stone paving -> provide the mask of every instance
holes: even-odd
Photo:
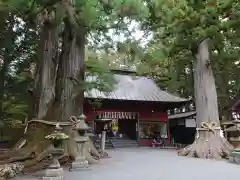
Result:
[[[181,157],[177,156],[175,150],[165,150],[146,148],[135,148],[131,149],[117,149],[109,151],[109,153],[112,158],[106,159],[102,159],[100,164],[92,166],[89,170],[83,170],[71,172],[66,171],[65,176],[65,180],[134,180],[239,180],[240,176],[240,166],[223,161],[207,160],[198,159],[185,157]],[[36,180],[36,178],[19,178],[18,176],[17,180]]]

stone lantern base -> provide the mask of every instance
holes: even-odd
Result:
[[[72,171],[70,170],[75,170],[79,169],[88,168],[89,166],[88,162],[84,156],[80,156],[76,158],[74,162],[73,161],[69,170]]]
[[[63,173],[64,175],[63,168],[61,168],[59,163],[57,159],[54,159],[52,164],[45,170],[44,175],[42,178],[44,180],[63,180],[64,178]]]
[[[88,161],[87,161],[85,156],[84,155],[85,150],[84,145],[89,139],[88,137],[81,136],[75,139],[75,140],[78,145],[79,146],[81,150],[81,154],[78,155],[75,159],[75,161],[73,161],[69,169],[69,171],[80,169],[87,168],[89,167]]]

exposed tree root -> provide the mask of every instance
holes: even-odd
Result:
[[[87,160],[89,164],[95,164],[99,163],[99,160],[95,159],[89,152],[87,154],[86,152],[85,158],[86,156],[86,160]]]
[[[9,152],[22,148],[24,145],[25,147],[26,141],[26,139],[25,138],[21,138],[12,148],[8,149],[0,149],[0,155],[4,154],[5,153]]]
[[[233,149],[233,147],[225,138],[221,137],[219,131],[215,130],[214,134],[212,131],[205,131],[205,130],[199,132],[199,137],[196,137],[196,138],[193,144],[182,149],[178,151],[178,155],[181,156],[186,156],[199,158],[212,159],[228,159],[230,154]]]
[[[93,142],[91,141],[93,140],[89,140],[86,144],[86,148],[90,148],[89,149],[90,154],[94,157],[94,159],[98,158],[96,159],[105,158],[109,157],[108,153],[106,152],[102,152],[101,150],[99,151],[97,150]]]
[[[21,172],[26,173],[35,172],[43,169],[50,165],[52,161],[52,157],[48,147],[50,146],[51,142],[43,138],[54,130],[54,126],[47,124],[43,122],[37,121],[33,124],[34,121],[30,121],[28,125],[28,129],[26,134],[25,134],[23,139],[13,148],[7,151],[0,155],[0,177],[6,177],[6,179],[16,175]],[[74,139],[77,133],[68,128],[65,127],[67,131],[71,138],[68,140],[64,141],[62,148],[63,148],[65,152],[59,159],[61,163],[68,163],[73,161],[77,156],[80,152],[80,149],[76,143]],[[90,164],[94,164],[99,163],[100,155],[90,139],[85,145],[84,155]],[[16,166],[21,167],[16,170]]]
[[[14,163],[7,163],[3,165],[0,165],[0,177],[2,177],[6,179],[8,179],[13,177],[20,173],[24,173],[35,169],[36,170],[42,169],[49,165],[52,161],[51,151],[50,149],[46,149],[44,152],[34,157],[26,156],[21,159],[16,160],[15,161]],[[14,158],[16,159],[16,157]]]
[[[86,143],[85,148],[89,150],[89,151],[93,156],[98,157],[100,158],[100,154],[96,148],[93,142],[91,141],[93,140],[90,140]]]
[[[87,160],[89,163],[90,164],[95,164],[99,162],[98,160],[100,159],[100,155],[94,145],[92,141],[90,140],[87,142],[86,142],[84,150],[85,150],[85,156]]]
[[[69,160],[73,160],[81,153],[81,149],[80,148],[76,143],[74,139],[75,138],[71,138],[63,143],[63,149],[65,150],[65,154],[69,156]],[[100,157],[100,156],[94,145],[90,139],[85,143],[84,151],[84,155],[90,164],[94,164],[98,163],[98,159],[100,158],[94,158],[96,157]],[[79,135],[74,131],[69,131],[68,134],[70,134],[71,137],[76,137]]]

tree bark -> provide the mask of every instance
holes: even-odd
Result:
[[[57,27],[53,26],[49,23],[45,23],[41,29],[40,41],[38,54],[37,65],[37,69],[33,93],[33,100],[32,109],[30,117],[31,119],[34,118],[47,120],[51,120],[51,107],[55,97],[55,85],[56,75],[58,60],[58,33]]]
[[[226,139],[220,136],[220,127],[217,98],[217,95],[214,76],[211,68],[209,47],[208,46],[209,38],[203,38],[198,45],[197,50],[195,53],[196,60],[194,64],[194,82],[196,110],[197,114],[196,118],[197,126],[197,132],[195,140],[193,144],[179,151],[178,155],[195,157],[202,158],[213,158],[215,159],[228,158],[233,148],[227,141]]]
[[[55,101],[53,105],[54,113],[54,120],[59,121],[68,121],[71,116],[79,116],[83,111],[83,107],[82,109],[84,94],[84,89],[79,82],[84,80],[84,58],[85,52],[86,34],[84,30],[77,32],[72,29],[67,19],[65,19],[65,27],[63,35],[63,41],[62,50],[59,62],[58,73],[57,71],[56,88],[55,90],[56,94]],[[77,157],[80,152],[80,149],[74,140],[77,135],[74,131],[71,130],[66,132],[68,134],[72,137],[70,140],[64,142],[63,146],[65,150],[65,153],[74,158]],[[88,147],[89,143],[85,144],[90,150],[85,151],[85,155],[90,164],[99,162],[93,158],[90,153],[92,153],[97,156],[96,150],[94,146]],[[75,97],[74,95],[76,89],[79,91]],[[80,86],[82,87],[76,87],[76,85]]]
[[[195,72],[194,73],[194,79],[195,99],[197,115],[196,117],[197,127],[201,127],[201,122],[206,122],[210,123],[212,122],[216,122],[219,127],[219,115],[218,110],[217,95],[215,83],[215,79],[211,68],[209,56],[209,52],[208,43],[209,39],[204,39],[199,43],[198,47],[198,51],[195,56],[196,58],[194,65]]]
[[[83,31],[80,38],[77,38],[76,34],[67,20],[65,20],[65,27],[63,35],[63,39],[62,52],[60,57],[58,70],[57,74],[56,85],[56,97],[54,106],[55,110],[55,116],[56,120],[61,121],[67,121],[72,116],[78,116],[82,113],[83,95],[84,92],[82,87],[75,87],[80,86],[79,81],[83,81],[84,75],[84,71],[83,67],[84,63],[85,47],[85,43],[86,35]],[[74,95],[76,88],[80,90],[80,96],[74,96]]]

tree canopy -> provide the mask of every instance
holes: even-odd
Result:
[[[195,47],[197,42],[201,37],[208,36],[211,38],[211,63],[216,79],[220,112],[226,116],[231,100],[239,90],[240,86],[239,75],[239,27],[237,26],[239,19],[239,11],[240,5],[238,1],[231,0],[227,1],[185,1],[157,1],[148,4],[152,9],[150,18],[145,22],[143,24],[143,28],[147,26],[153,32],[153,37],[148,46],[147,56],[152,60],[152,64],[148,59],[143,59],[149,66],[149,72],[153,74],[153,77],[160,82],[160,85],[171,91],[176,92],[180,95],[187,97],[192,97],[193,93],[192,63],[194,59],[192,51]]]
[[[22,0],[9,0],[1,2],[1,29],[0,36],[1,42],[0,55],[1,59],[0,108],[1,119],[24,119],[28,114],[28,89],[33,86],[33,81],[36,76],[36,66],[39,61],[37,55],[39,49],[40,33],[43,24],[53,19],[51,25],[58,28],[58,42],[60,47],[63,41],[62,34],[67,24],[75,31],[78,36],[86,36],[85,65],[90,66],[89,73],[101,76],[99,82],[88,84],[86,88],[99,88],[110,91],[111,87],[105,84],[113,84],[112,75],[108,76],[110,67],[118,68],[123,64],[136,68],[139,74],[153,77],[161,88],[185,97],[193,97],[192,63],[194,59],[191,50],[198,39],[203,36],[210,36],[212,40],[212,52],[211,62],[216,78],[220,111],[226,113],[232,98],[240,88],[239,70],[240,66],[239,59],[239,29],[238,24],[240,3],[234,0],[202,1],[193,0],[189,1],[180,1],[174,0],[170,1],[154,0],[148,1],[126,0],[100,0],[82,1],[58,0],[54,1]],[[136,26],[134,34],[143,33],[142,38],[133,37],[132,23]],[[65,23],[67,18],[69,24]]]

